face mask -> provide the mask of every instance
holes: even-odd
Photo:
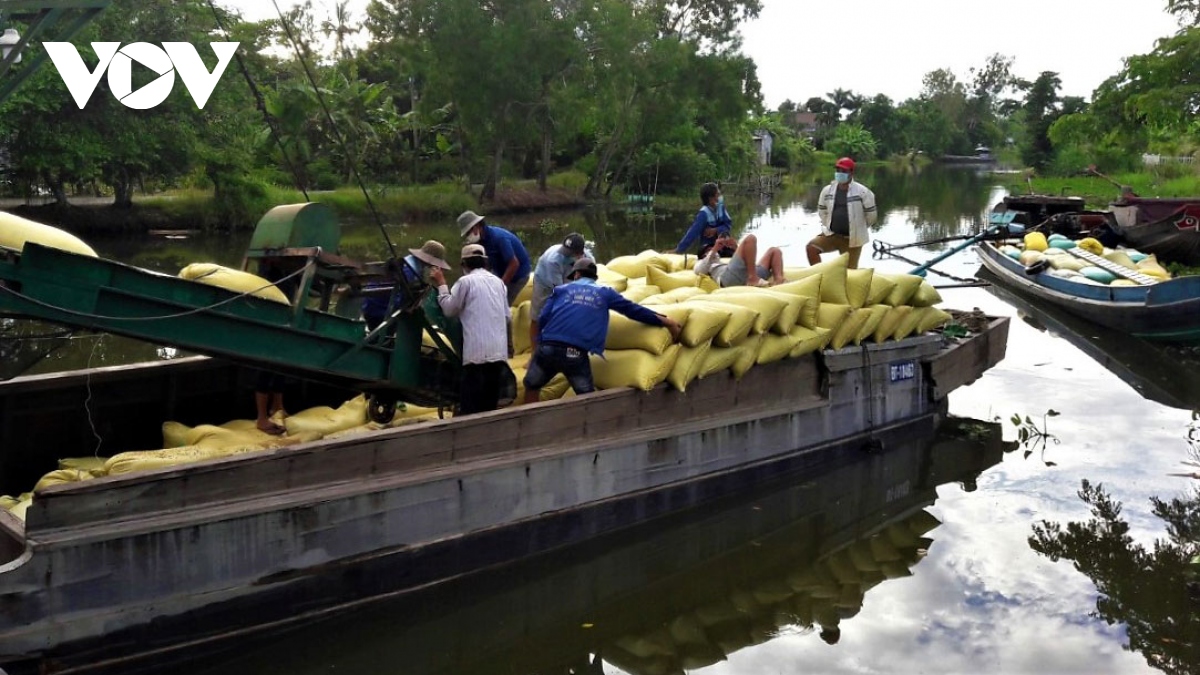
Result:
[[[845,172],[835,172],[835,179],[837,183],[842,184],[848,183],[850,178],[849,174]]]
[[[472,232],[466,236],[466,240],[467,244],[477,244],[481,239],[481,235],[477,232]]]

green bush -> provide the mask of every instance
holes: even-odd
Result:
[[[655,143],[648,148],[634,161],[634,166],[625,182],[626,190],[637,191],[640,184],[642,191],[657,184],[657,191],[661,193],[678,193],[698,190],[699,184],[716,179],[717,168],[714,162],[706,155],[688,147]]]

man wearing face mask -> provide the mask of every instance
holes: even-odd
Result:
[[[724,200],[717,183],[706,183],[701,187],[700,196],[702,207],[674,251],[678,254],[685,254],[697,240],[700,244],[698,255],[703,258],[716,244],[718,237],[731,235],[732,221],[724,205]],[[735,250],[731,247],[725,247],[717,250],[720,257],[731,257]]]
[[[484,218],[472,211],[466,211],[458,217],[457,223],[467,244],[480,244],[486,250],[490,268],[506,285],[508,302],[510,306],[528,281],[531,270],[530,258],[523,244],[515,234],[497,226],[485,223]]]
[[[410,254],[404,257],[399,271],[403,282],[412,289],[432,285],[432,273],[435,268],[449,270],[450,266],[445,260],[445,247],[439,242],[430,239],[424,243],[420,249],[409,249]],[[374,330],[395,307],[389,308],[389,300],[392,299],[391,286],[370,285],[364,289],[368,294],[362,303],[361,312],[369,330]],[[397,300],[401,297],[396,293]]]
[[[875,197],[871,190],[853,179],[855,162],[846,156],[835,162],[835,177],[832,183],[823,188],[818,200],[818,210],[822,225],[822,233],[807,244],[806,251],[810,265],[818,264],[822,253],[834,251],[841,253],[850,252],[848,265],[852,270],[857,267],[862,248],[869,240],[869,228],[877,222],[877,213]]]
[[[586,242],[579,233],[570,233],[561,244],[551,245],[538,260],[533,273],[533,289],[532,289],[530,338],[532,346],[536,347],[538,328],[537,320],[546,301],[557,287],[567,283],[575,262],[586,257]]]

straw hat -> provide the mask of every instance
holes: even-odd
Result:
[[[469,231],[477,224],[484,220],[484,217],[479,215],[472,211],[466,211],[457,218],[457,223],[460,229],[460,236],[465,237]]]
[[[419,260],[427,264],[448,270],[452,267],[444,261],[446,253],[445,248],[441,243],[433,240],[429,240],[424,243],[420,249],[409,249],[410,253]]]

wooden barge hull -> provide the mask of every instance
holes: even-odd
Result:
[[[45,669],[56,654],[99,647],[105,636],[134,636],[140,652],[160,638],[164,648],[237,634],[246,615],[233,611],[272,597],[276,621],[308,617],[570,544],[716,499],[730,489],[796,470],[803,455],[819,449],[872,447],[903,426],[940,414],[949,390],[972,380],[1003,358],[1009,320],[1001,317],[982,334],[948,348],[936,335],[818,354],[752,369],[739,382],[723,374],[693,383],[688,392],[612,390],[574,398],[178,468],[52,487],[38,493],[24,526],[5,512],[0,518],[0,664],[34,659]],[[29,383],[18,380],[0,385],[0,400],[6,396]]]

